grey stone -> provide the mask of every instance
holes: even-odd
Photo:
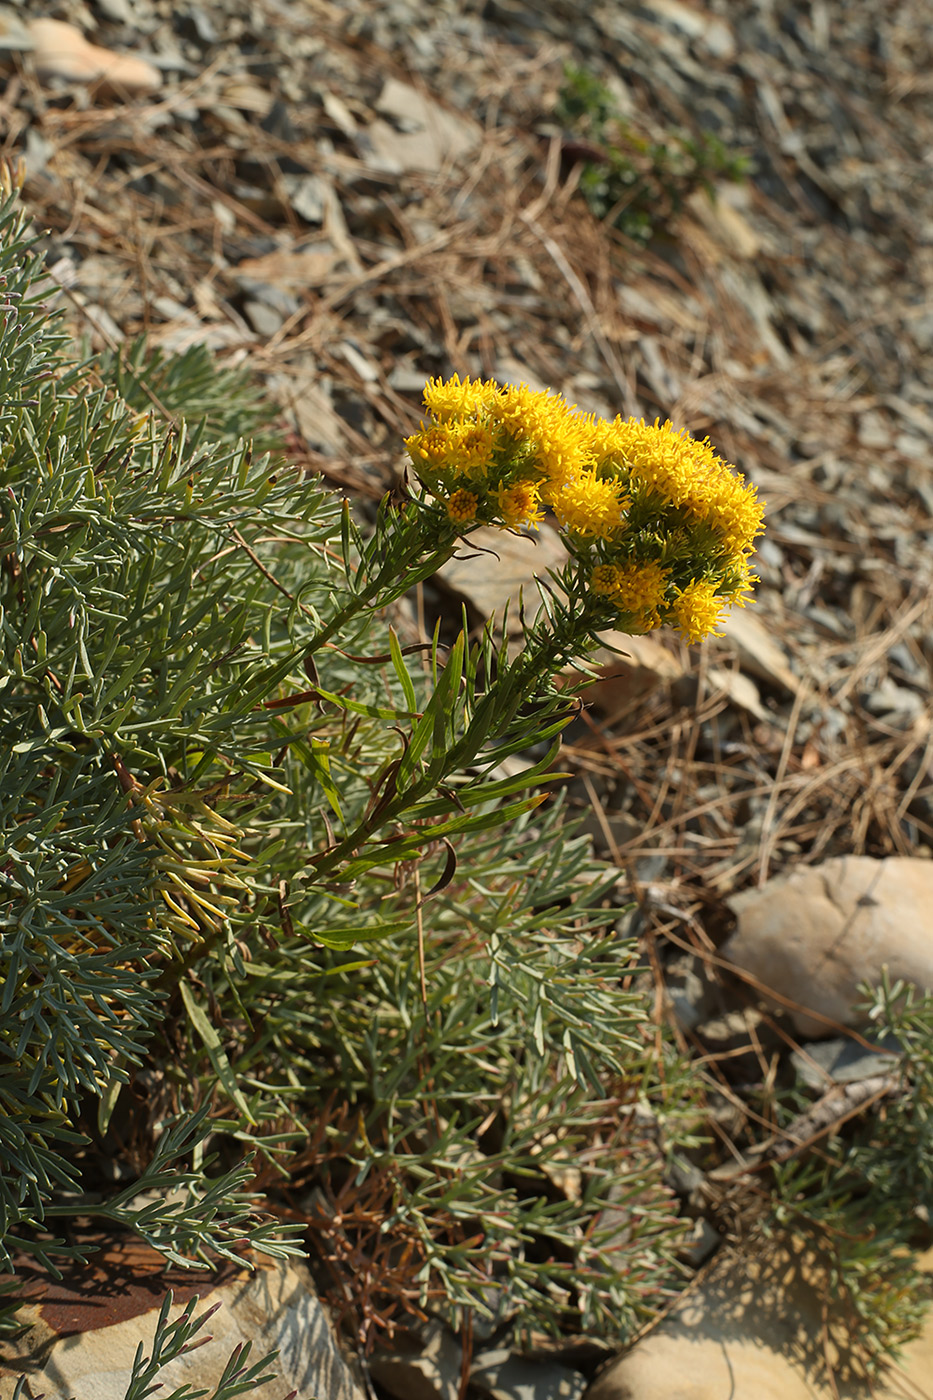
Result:
[[[266,338],[270,338],[278,332],[284,323],[284,318],[277,310],[260,300],[249,299],[243,303],[243,310],[253,329],[257,334]]]
[[[5,5],[0,7],[0,51],[15,52],[22,52],[34,50],[35,42],[24,23],[14,10]]]
[[[791,1058],[799,1076],[808,1086],[822,1091],[826,1089],[829,1081],[837,1083],[848,1083],[888,1073],[896,1068],[902,1049],[894,1037],[887,1037],[875,1052],[846,1036],[827,1040],[808,1043],[802,1046],[800,1051],[792,1051]]]
[[[97,0],[97,5],[104,17],[116,23],[132,25],[136,19],[134,9],[129,0]]]
[[[391,387],[402,393],[423,393],[427,376],[424,371],[407,364],[398,364],[388,373],[387,382]]]
[[[370,1359],[369,1368],[374,1379],[399,1400],[459,1400],[462,1376],[463,1352],[459,1342],[439,1320],[432,1319],[422,1331],[423,1350],[412,1355],[397,1355],[377,1354]]]
[[[323,224],[330,194],[330,187],[321,177],[314,175],[299,176],[285,175],[284,180],[292,208],[307,224]]]
[[[392,123],[379,119],[371,123],[366,133],[370,147],[382,167],[387,170],[418,170],[437,173],[446,162],[462,158],[477,146],[481,134],[478,126],[464,113],[451,113],[412,87],[391,77],[385,84],[376,105],[378,111],[392,119]]]
[[[479,1353],[474,1360],[470,1373],[471,1384],[494,1400],[581,1400],[586,1388],[586,1381],[580,1373],[555,1363],[532,1362],[516,1355],[507,1349],[501,1348]]]
[[[698,958],[684,957],[676,960],[673,965],[665,969],[665,988],[670,1001],[673,1014],[679,1025],[686,1030],[693,1030],[710,1017],[715,1003],[716,989],[704,974],[703,964]]]
[[[691,1267],[698,1269],[722,1243],[722,1237],[704,1217],[700,1217],[694,1221],[693,1229],[678,1248],[677,1252],[678,1258]]]

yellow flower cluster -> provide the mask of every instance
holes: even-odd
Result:
[[[624,472],[634,488],[657,495],[672,507],[685,509],[694,519],[708,523],[727,542],[738,549],[750,546],[762,527],[762,509],[753,489],[715,452],[708,441],[699,442],[683,430],[677,431],[669,421],[662,426],[618,418],[612,422],[596,421],[593,433],[593,452],[600,469]]]
[[[455,376],[448,380],[430,379],[423,394],[428,420],[405,442],[417,475],[425,489],[445,505],[448,518],[460,532],[485,523],[507,528],[537,527],[549,507],[563,532],[582,586],[629,632],[641,632],[669,623],[688,641],[697,641],[715,630],[726,607],[742,603],[754,580],[749,561],[762,527],[762,506],[754,489],[705,442],[667,423],[617,419],[610,422],[582,413],[555,393]]]

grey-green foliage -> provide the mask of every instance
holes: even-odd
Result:
[[[886,974],[879,988],[863,987],[864,1007],[881,1041],[894,1036],[902,1048],[900,1065],[888,1090],[853,1127],[826,1138],[808,1156],[776,1168],[777,1188],[773,1209],[776,1223],[811,1241],[826,1267],[837,1320],[848,1333],[855,1358],[870,1374],[918,1330],[931,1300],[930,1277],[917,1267],[917,1248],[929,1242],[933,1200],[933,996],[899,982],[891,984]]]
[[[526,629],[526,651],[510,662],[489,629],[478,642],[409,654],[375,611],[451,550],[450,521],[429,504],[384,509],[369,540],[319,483],[232,438],[244,419],[221,410],[238,383],[208,384],[201,360],[70,363],[61,324],[33,290],[42,276],[11,201],[0,215],[0,628],[0,1147],[0,1263],[25,1250],[47,1264],[82,1253],[61,1228],[76,1215],[139,1234],[175,1262],[196,1266],[251,1245],[272,1255],[296,1251],[301,1223],[280,1224],[270,1212],[283,1171],[313,1157],[327,1191],[376,1183],[389,1274],[402,1256],[417,1261],[403,1281],[408,1301],[482,1302],[484,1286],[501,1287],[507,1308],[552,1327],[570,1317],[617,1333],[668,1280],[673,1229],[658,1149],[635,1129],[634,1102],[660,1092],[642,1038],[643,1004],[624,984],[632,950],[612,935],[611,880],[565,832],[559,805],[539,810],[557,737],[573,704],[550,680],[564,656],[548,621]],[[543,1190],[549,1157],[580,1167],[577,1193]],[[429,1003],[422,1010],[413,948],[422,920]],[[533,767],[508,770],[507,760],[538,742],[546,753]],[[174,422],[147,411],[139,386],[147,377]],[[98,1163],[117,1156],[121,1184],[109,1187]],[[352,947],[387,939],[373,966]],[[611,1229],[602,1208],[610,1195],[625,1224]]]
[[[317,1154],[329,1166],[316,1177],[317,1191],[350,1231],[364,1231],[367,1214],[381,1205],[381,1249],[387,1256],[408,1247],[424,1281],[423,1301],[453,1318],[465,1306],[497,1319],[517,1319],[523,1331],[580,1329],[612,1336],[626,1335],[676,1277],[673,1255],[681,1231],[661,1179],[665,1159],[632,1120],[636,1098],[664,1097],[658,1077],[675,1069],[672,1055],[655,1063],[641,995],[624,988],[633,950],[610,931],[600,904],[612,895],[615,876],[600,870],[556,803],[546,813],[523,816],[506,835],[477,833],[459,851],[466,875],[425,907],[425,1004],[420,1003],[417,950],[411,938],[391,937],[365,979],[332,958],[326,1017],[314,1016],[287,995],[266,1015],[267,1036],[288,1036],[291,1073],[315,1081],[323,1099],[341,1105],[353,1126],[343,1137],[336,1112]],[[373,1303],[392,1290],[391,1262],[380,1284],[378,1259],[372,1283]],[[689,1103],[692,1090],[681,1087],[681,1103]]]
[[[201,439],[213,444],[251,438],[256,448],[272,450],[280,446],[278,437],[268,431],[269,405],[256,385],[239,369],[219,366],[205,344],[194,345],[178,355],[151,346],[143,337],[117,351],[105,351],[96,364],[101,380],[112,387],[128,406],[144,414],[154,409],[171,419],[177,417],[185,419]]]
[[[25,241],[14,208],[2,213],[0,363],[0,641],[0,808],[4,821],[0,871],[3,927],[0,1134],[3,1146],[0,1241],[18,1227],[16,1245],[46,1255],[49,1242],[36,1233],[53,1190],[76,1185],[70,1146],[81,1096],[108,1094],[114,1082],[126,1079],[165,1013],[164,992],[154,974],[182,955],[157,885],[172,886],[176,871],[161,872],[151,838],[180,839],[189,858],[198,834],[160,802],[156,813],[131,807],[121,779],[130,772],[185,788],[193,767],[216,784],[257,769],[251,761],[258,729],[268,750],[269,726],[257,704],[296,662],[288,624],[275,618],[271,589],[254,564],[246,538],[260,530],[291,535],[313,578],[336,509],[317,487],[290,479],[279,486],[242,443],[186,450],[184,432],[157,432],[93,377],[63,362],[66,338],[33,289],[42,274]],[[180,923],[190,940],[230,931],[188,917]]]

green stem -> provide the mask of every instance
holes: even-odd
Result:
[[[404,814],[453,775],[476,761],[482,749],[507,733],[522,707],[537,703],[544,710],[553,698],[551,687],[554,674],[570,659],[578,657],[593,633],[585,608],[575,627],[564,636],[552,632],[545,626],[532,629],[526,640],[526,648],[518,658],[490,683],[460,740],[450,748],[445,773],[439,777],[422,777],[385,804],[381,804],[338,844],[322,854],[313,862],[316,882],[325,879],[359,851],[379,830],[401,819]],[[485,720],[490,706],[495,712],[491,725]],[[475,742],[477,729],[483,734],[482,743]]]
[[[353,618],[365,612],[385,606],[403,594],[414,583],[434,573],[451,558],[461,538],[451,523],[431,517],[420,506],[417,513],[408,514],[394,507],[388,507],[378,521],[374,533],[363,549],[362,561],[366,564],[366,582],[332,618],[305,649],[305,657],[313,655],[344,629]]]

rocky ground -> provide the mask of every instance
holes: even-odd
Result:
[[[885,1071],[870,1054],[854,1075],[837,1071],[856,986],[882,967],[932,987],[933,728],[930,711],[933,352],[933,18],[919,0],[604,1],[583,7],[571,0],[388,0],[32,0],[0,8],[2,150],[26,157],[26,198],[46,236],[49,272],[90,344],[111,347],[139,333],[172,350],[204,341],[230,362],[247,360],[283,409],[292,454],[365,502],[378,499],[398,477],[400,437],[416,423],[425,376],[456,371],[551,386],[588,411],[670,417],[713,443],[760,487],[768,505],[756,605],[703,650],[649,637],[611,663],[566,751],[576,800],[600,849],[626,873],[659,1004],[706,1075],[723,1162],[749,1167],[750,1100],[799,1054],[818,1066],[811,1096],[841,1117],[878,1098],[857,1088]],[[629,182],[599,220],[580,189],[612,171],[602,127],[568,109],[566,64],[604,83],[622,120]],[[462,596],[479,616],[548,555],[518,548],[497,578],[454,569],[425,600],[430,612]],[[685,1192],[698,1219],[696,1266],[719,1245],[722,1224],[695,1181]],[[576,1394],[572,1389],[528,1390],[529,1378],[473,1377],[487,1395]],[[642,1373],[599,1396],[661,1394]],[[74,26],[106,55],[82,45],[47,19]]]

